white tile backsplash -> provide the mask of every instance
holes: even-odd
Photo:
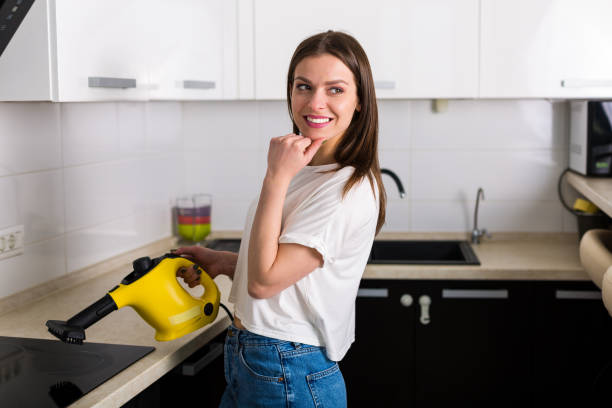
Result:
[[[379,162],[381,169],[389,169],[395,173],[399,178],[407,195],[406,199],[410,199],[410,189],[412,176],[410,162],[411,164],[411,152],[408,150],[399,149],[395,150],[386,150],[379,150]],[[383,173],[382,178],[388,199],[400,199],[398,187],[391,177]]]
[[[156,153],[161,152],[179,152],[183,151],[182,117],[182,105],[178,102],[151,102],[145,104],[146,142],[147,151]]]
[[[62,161],[60,118],[60,105],[50,103],[0,103],[0,176],[28,172],[61,168]]]
[[[23,174],[15,177],[17,188],[17,200],[18,224],[24,224],[24,243],[27,244],[56,237],[64,232],[64,202],[63,173],[60,169],[51,171]]]
[[[24,255],[0,261],[0,298],[170,235],[172,222],[170,209],[178,195],[207,192],[213,195],[212,230],[242,230],[249,204],[258,194],[266,168],[269,139],[292,132],[286,102],[281,101],[49,103],[0,103],[0,228],[22,223],[25,227],[26,243]],[[472,227],[476,188],[484,187],[486,199],[481,203],[478,225],[492,231],[576,231],[576,219],[558,203],[556,188],[558,174],[567,166],[567,103],[538,100],[450,100],[446,112],[433,113],[430,101],[379,100],[380,165],[398,173],[408,196],[401,200],[391,178],[382,176],[388,196],[386,231],[469,231]]]
[[[211,215],[211,228],[214,230],[242,230],[246,221],[246,216],[249,206],[256,195],[250,200],[225,196],[214,195],[213,197]]]
[[[64,236],[59,236],[52,239],[43,241],[30,245],[26,245],[22,255],[9,258],[0,261],[0,298],[10,295],[60,277],[66,273],[66,268],[65,245]]]
[[[478,228],[484,228],[494,235],[496,231],[515,232],[549,232],[560,231],[561,207],[556,201],[490,201],[484,200],[479,203]],[[445,201],[423,201],[419,200],[412,203],[412,210],[413,230],[421,232],[432,231],[442,232],[451,231],[455,232],[472,231],[474,220],[475,194],[474,198],[461,200]]]
[[[141,212],[66,234],[66,249],[67,271],[72,272],[130,250],[169,236],[171,232],[171,216],[169,211]],[[151,256],[158,256],[162,254],[151,254]]]
[[[426,201],[414,200],[411,205],[411,211],[410,215],[412,222],[412,231],[425,232],[431,231],[435,232],[446,231],[454,232],[471,230],[473,221],[473,207],[471,211],[468,201]],[[485,224],[479,223],[480,226],[488,227]]]
[[[185,150],[190,151],[197,151],[205,154],[226,149],[230,146],[235,150],[259,150],[260,144],[256,126],[258,122],[257,108],[253,102],[238,101],[234,102],[187,102],[183,104],[184,122]]]
[[[533,101],[517,100],[495,100],[481,101],[453,100],[448,103],[447,111],[440,113],[434,113],[431,108],[431,101],[413,101],[410,129],[412,136],[412,149],[468,149],[472,150],[489,149],[567,149],[567,127],[560,129],[559,124],[564,124],[567,118],[566,103],[537,100]]]
[[[514,150],[510,151],[490,150],[426,150],[428,151],[413,151],[411,197],[417,200],[430,199],[456,199],[464,195],[475,198],[478,187],[483,187],[487,199],[500,200],[524,199],[533,200],[552,200],[556,198],[556,180],[564,168],[565,151],[551,150]]]
[[[143,190],[140,194],[140,203],[146,211],[168,211],[173,205],[177,197],[192,191],[186,189],[185,164],[185,155],[181,152],[148,157],[140,161],[138,165],[142,178],[140,182]]]
[[[515,201],[493,202],[487,203],[483,201],[479,210],[479,228],[486,228],[490,231],[507,231],[550,232],[559,231],[559,220],[562,216],[562,206],[556,201],[520,201]]]
[[[187,185],[187,191],[193,193],[210,193],[214,196],[228,196],[236,198],[247,199],[259,193],[265,170],[257,151],[241,150],[234,150],[229,147],[224,150],[219,150],[210,155],[204,155],[199,152],[186,152],[185,161]]]
[[[138,175],[129,170],[137,169],[137,166],[129,166],[130,162],[115,161],[74,167],[65,168],[66,231],[72,231],[77,229],[99,224],[128,214],[134,205],[134,195],[129,193],[130,188],[139,189],[141,185],[129,183],[138,180]]]
[[[120,157],[122,158],[139,156],[143,154],[146,150],[145,110],[146,104],[135,102],[122,102],[117,104],[117,121],[119,140]]]
[[[388,189],[387,194],[388,199],[386,208],[385,223],[380,231],[386,232],[395,231],[409,231],[413,230],[412,226],[411,207],[412,204],[410,200],[406,199],[401,200],[399,199],[389,198],[394,195],[392,191],[390,194]]]
[[[386,150],[409,149],[411,146],[411,140],[412,106],[415,102],[404,100],[378,100],[379,126],[379,150]]]
[[[4,228],[12,226],[18,223],[19,217],[18,210],[18,184],[16,176],[9,176],[7,177],[0,177],[0,207],[3,211],[0,211],[0,228]]]
[[[62,146],[64,166],[71,166],[88,163],[93,163],[119,159],[120,146],[117,117],[117,104],[108,102],[102,103],[67,103],[61,104]]]

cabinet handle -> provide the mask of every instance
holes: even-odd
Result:
[[[504,289],[481,290],[469,289],[443,289],[442,294],[442,298],[459,299],[457,298],[470,299],[508,299],[508,290]]]
[[[601,300],[602,296],[600,291],[578,290],[555,290],[555,299],[565,299],[586,300]]]
[[[422,295],[419,299],[419,303],[421,308],[421,313],[420,320],[421,324],[426,325],[430,323],[429,308],[431,304],[431,299],[430,297],[426,295]]]
[[[197,375],[200,371],[209,365],[212,361],[218,357],[223,353],[224,345],[223,343],[212,343],[210,347],[209,351],[203,356],[194,362],[183,363],[182,368],[182,375],[187,376],[193,376]]]
[[[358,291],[357,297],[374,298],[388,298],[389,296],[389,292],[387,288],[376,289],[364,288],[359,288]]]
[[[183,88],[186,89],[215,89],[216,87],[216,82],[214,81],[208,81],[188,80],[184,80],[183,83]]]
[[[122,89],[131,88],[136,88],[136,79],[130,78],[121,78],[99,77],[88,77],[88,86],[91,88],[118,88]]]
[[[395,81],[374,81],[375,90],[376,89],[380,89],[391,90],[395,89],[396,85]]]
[[[561,81],[561,87],[568,88],[573,88],[594,87],[612,87],[612,80],[607,80],[603,79],[599,80],[587,79],[566,79]]]

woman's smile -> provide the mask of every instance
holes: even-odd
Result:
[[[317,115],[305,115],[304,118],[308,126],[314,128],[321,128],[326,126],[330,124],[333,119],[330,117],[323,116]]]

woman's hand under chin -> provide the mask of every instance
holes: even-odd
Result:
[[[324,138],[315,139],[314,141],[307,137],[291,133],[287,135],[278,137],[271,139],[268,154],[268,168],[267,172],[270,177],[283,179],[289,181],[303,168],[311,161],[323,142]]]

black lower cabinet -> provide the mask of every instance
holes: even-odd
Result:
[[[529,347],[527,311],[528,290],[515,283],[487,281],[470,281],[466,282],[429,282],[419,290],[415,310],[418,316],[415,340],[416,350],[415,379],[415,407],[442,407],[457,406],[482,407],[526,407],[529,402]],[[424,296],[429,296],[429,322],[423,319],[425,305]]]
[[[225,331],[180,364],[123,406],[123,408],[163,408],[186,407],[190,406],[208,408],[218,407],[226,385],[224,371],[223,346],[226,333]]]
[[[610,406],[610,400],[600,406],[601,396],[612,390],[612,320],[603,306],[598,288],[587,282],[477,281],[363,280],[357,301],[356,340],[341,364],[347,386],[349,406],[447,407],[452,406],[489,407]]]
[[[612,407],[612,320],[602,303],[599,289],[591,282],[570,282],[549,283],[541,282],[534,285],[534,331],[532,335],[534,352],[534,370],[533,374],[534,390],[534,406],[575,407]]]
[[[401,305],[399,300],[405,293],[405,288],[400,281],[363,281],[356,304],[356,323],[355,334],[357,341],[352,345],[344,359],[339,363],[346,383],[349,407],[381,407],[410,406],[413,400],[414,372],[414,315]]]

